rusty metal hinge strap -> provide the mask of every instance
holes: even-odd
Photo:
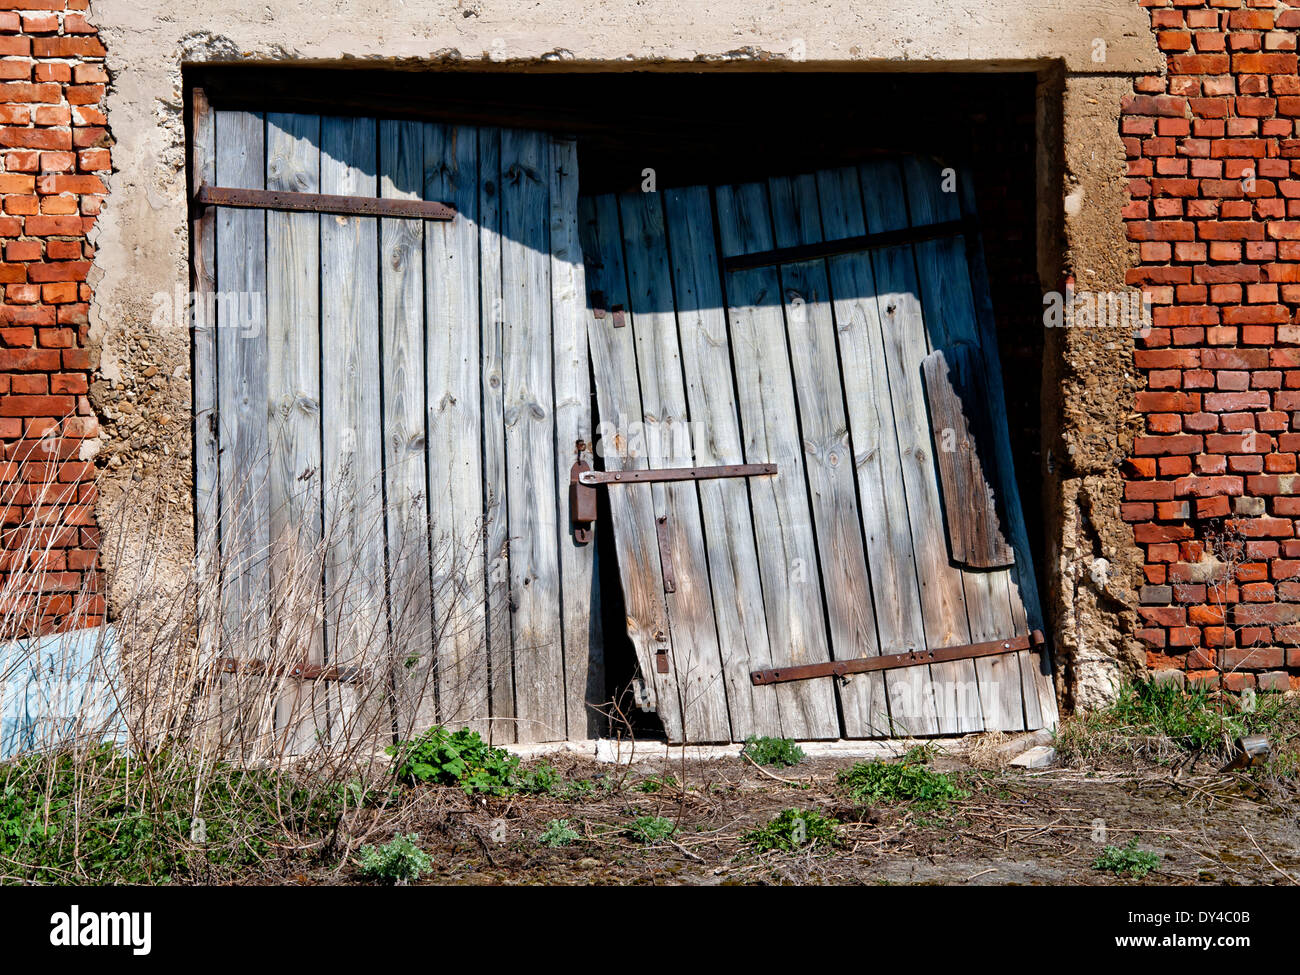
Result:
[[[942,663],[1008,653],[1032,649],[1043,644],[1046,639],[1041,631],[1036,630],[1030,634],[1002,640],[919,651],[913,651],[847,660],[751,671],[751,680],[754,685],[774,684],[828,676],[841,677],[856,673],[881,671],[921,665]]]
[[[199,187],[194,199],[196,205],[349,215],[424,219],[445,221],[454,219],[458,213],[454,207],[440,202],[406,199],[374,198],[211,186],[205,183]]]
[[[590,470],[582,472],[578,475],[579,482],[585,485],[641,483],[652,483],[772,475],[778,473],[776,464],[743,464],[680,468],[646,469],[615,471],[602,471]]]

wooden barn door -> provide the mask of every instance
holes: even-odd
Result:
[[[1027,638],[1041,623],[1029,550],[1013,474],[997,351],[979,247],[962,218],[972,216],[932,162],[908,158],[734,186],[701,187],[583,199],[579,207],[590,297],[587,321],[600,418],[598,448],[606,471],[692,470],[688,480],[626,475],[607,485],[630,631],[656,709],[673,741],[723,741],[759,734],[814,738],[926,735],[1053,726],[1055,703],[1045,651]],[[838,677],[785,680],[792,668],[912,652],[921,663]],[[993,642],[983,655],[927,656],[934,650]],[[734,465],[773,465],[777,473],[757,473]],[[752,672],[774,670],[771,683],[755,683]]]
[[[536,132],[399,121],[210,109],[199,91],[194,112],[194,182],[203,206],[194,225],[196,290],[205,296],[195,322],[196,493],[200,568],[216,583],[204,645],[227,673],[265,671],[280,682],[238,705],[244,728],[299,752],[360,727],[405,736],[437,723],[483,729],[499,742],[585,738],[597,730],[604,675],[592,609],[594,546],[576,544],[570,529],[568,478],[578,444],[591,442],[589,370],[582,314],[585,291],[576,236],[577,172],[575,146]],[[432,216],[419,202],[443,204],[450,213]]]

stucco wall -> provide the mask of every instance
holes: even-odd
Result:
[[[1129,251],[1122,228],[1124,157],[1118,133],[1120,99],[1136,75],[1161,71],[1146,12],[1133,0],[1032,4],[1017,0],[979,0],[951,8],[908,0],[887,4],[664,0],[489,0],[396,4],[388,0],[316,0],[274,7],[246,0],[183,7],[160,0],[95,0],[90,14],[107,47],[111,84],[106,104],[115,147],[109,197],[97,229],[90,342],[101,358],[91,396],[102,418],[99,519],[105,532],[105,567],[113,587],[143,555],[138,541],[147,499],[160,499],[164,530],[148,546],[177,580],[188,571],[191,557],[189,336],[183,323],[159,314],[153,296],[188,289],[186,185],[181,71],[183,63],[292,61],[441,70],[580,70],[587,67],[671,70],[1039,70],[1043,79],[1040,150],[1040,273],[1047,289],[1056,287],[1063,256],[1084,287],[1121,288]],[[1078,332],[1052,336],[1044,376],[1045,439],[1049,597],[1045,606],[1078,700],[1101,699],[1112,675],[1137,661],[1118,634],[1134,588],[1131,535],[1118,519],[1119,476],[1111,455],[1133,437],[1127,418],[1133,390],[1131,338]]]

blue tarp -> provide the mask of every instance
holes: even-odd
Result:
[[[20,753],[53,748],[76,739],[125,739],[125,728],[115,698],[119,689],[118,646],[112,626],[105,626],[0,644],[0,761]]]

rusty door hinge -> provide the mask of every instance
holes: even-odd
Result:
[[[1043,644],[1046,639],[1041,631],[1035,630],[1032,634],[982,643],[845,660],[752,671],[750,676],[754,685],[774,684],[828,676],[843,677],[849,674],[880,671],[927,664],[934,664],[1033,649]]]

